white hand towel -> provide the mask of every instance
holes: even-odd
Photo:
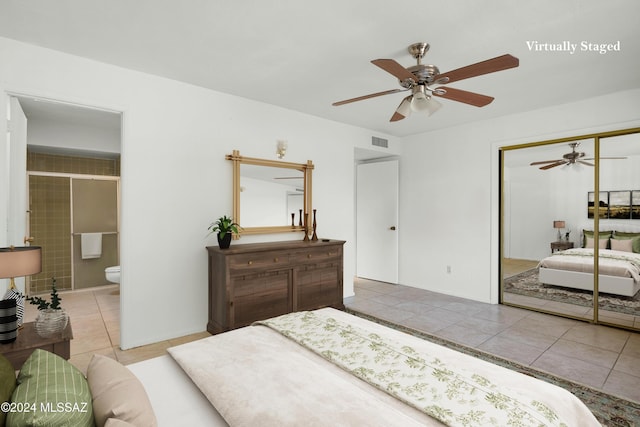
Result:
[[[81,233],[81,255],[82,259],[89,259],[100,258],[102,253],[102,233]]]

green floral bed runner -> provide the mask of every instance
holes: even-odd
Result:
[[[413,348],[377,334],[316,312],[297,312],[255,323],[270,328],[291,339],[365,381],[447,425],[454,426],[567,426],[547,405],[510,390],[501,389],[489,379],[459,367],[448,366],[446,362],[428,354],[416,352]]]

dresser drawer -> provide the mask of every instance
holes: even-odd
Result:
[[[277,269],[288,266],[290,261],[289,253],[279,253],[275,254],[271,253],[253,253],[251,254],[240,254],[229,258],[229,269],[234,272],[243,271],[251,271]]]
[[[310,248],[303,251],[296,251],[291,254],[290,259],[293,264],[298,264],[302,263],[332,260],[342,260],[342,248],[337,246],[333,247],[328,247]]]

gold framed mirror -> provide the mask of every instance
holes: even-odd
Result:
[[[232,154],[226,155],[226,159],[233,162],[233,220],[241,226],[240,234],[265,234],[303,231],[309,227],[312,208],[312,171],[315,167],[310,159],[305,163],[295,163],[241,156],[238,150],[234,150]]]

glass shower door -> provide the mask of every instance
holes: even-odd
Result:
[[[118,181],[109,179],[87,179],[73,178],[71,182],[72,192],[72,237],[74,276],[74,289],[79,289],[93,287],[108,284],[105,277],[105,268],[119,264],[118,237]]]

